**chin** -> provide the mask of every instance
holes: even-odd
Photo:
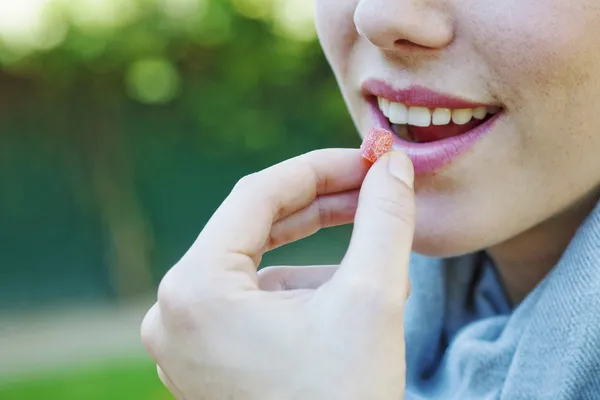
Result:
[[[421,235],[416,231],[413,243],[413,252],[429,257],[442,258],[446,258],[455,257],[467,254],[472,253],[478,250],[476,247],[457,240],[451,237],[444,237],[444,235],[437,235],[437,237],[433,238],[429,235]]]
[[[444,258],[456,257],[480,251],[493,245],[494,239],[489,237],[490,229],[481,229],[489,233],[481,232],[476,227],[464,222],[460,223],[458,218],[455,220],[449,218],[445,219],[427,218],[418,218],[413,241],[413,251],[419,254],[431,257]]]

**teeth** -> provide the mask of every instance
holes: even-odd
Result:
[[[390,104],[390,101],[386,99],[379,97],[376,99],[378,100],[378,104],[380,109],[387,118],[388,116],[388,112]]]
[[[432,124],[435,125],[445,125],[449,124],[451,120],[452,112],[450,109],[444,108],[436,108],[433,113],[432,116]]]
[[[410,107],[408,110],[408,124],[411,125],[421,127],[428,127],[431,123],[431,113],[429,109],[425,107]]]
[[[479,120],[481,120],[485,118],[487,114],[487,110],[486,107],[478,107],[473,109],[473,117]]]
[[[461,109],[453,110],[452,113],[452,120],[455,124],[459,125],[463,125],[467,123],[472,119],[473,115],[473,109],[468,108],[470,109]]]
[[[389,112],[388,117],[390,121],[394,124],[408,124],[408,111],[407,107],[403,104],[399,103],[391,103],[389,106]]]
[[[389,118],[390,101],[386,99],[381,99],[380,108],[385,116]]]
[[[408,107],[404,104],[395,102],[391,102],[387,99],[379,97],[377,99],[379,107],[383,114],[389,119],[392,124],[399,125],[411,125],[421,127],[427,127],[431,125],[441,126],[449,124],[452,120],[453,124],[463,125],[469,122],[473,118],[480,120],[485,119],[488,114],[494,114],[499,112],[502,108],[495,106],[481,107],[462,109],[456,109],[440,108],[430,109],[426,107]]]

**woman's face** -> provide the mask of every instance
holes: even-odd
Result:
[[[486,248],[511,238],[557,215],[596,190],[600,180],[600,0],[508,0],[499,2],[488,0],[317,0],[317,29],[324,49],[358,129],[363,135],[382,115],[375,94],[407,104],[408,125],[401,104],[394,105],[395,130],[407,141],[419,141],[407,145],[411,151],[432,154],[430,163],[427,154],[416,157],[417,228],[415,239],[415,251],[431,255],[450,256]],[[470,111],[452,111],[467,105],[419,90],[402,91],[413,87],[424,88],[477,105],[502,107],[493,119],[489,114],[482,123],[475,117],[462,126]],[[421,109],[410,111],[410,105],[427,105],[437,125],[426,127],[428,114]],[[458,124],[444,125],[453,113]],[[383,100],[383,107],[389,117],[391,111]],[[468,145],[473,137],[478,137],[472,146]],[[440,158],[440,151],[451,155]],[[436,112],[436,108],[451,108]]]

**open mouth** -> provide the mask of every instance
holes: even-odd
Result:
[[[370,124],[374,127],[388,129],[395,133],[393,148],[404,152],[411,158],[416,174],[427,174],[436,173],[469,152],[482,138],[495,130],[496,123],[505,116],[505,109],[495,104],[488,104],[441,93],[421,86],[412,86],[401,89],[395,89],[384,81],[371,79],[362,83],[362,93],[368,104],[372,120]]]
[[[411,106],[398,102],[394,102],[382,97],[376,96],[376,101],[379,108],[389,123],[391,129],[400,139],[412,143],[425,143],[437,141],[465,134],[484,124],[503,110],[498,106],[480,106],[473,108],[432,108],[420,106]]]

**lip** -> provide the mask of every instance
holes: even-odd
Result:
[[[365,81],[361,88],[364,96],[368,97],[373,96],[385,98],[393,102],[401,103],[407,106],[417,106],[431,108],[446,108],[455,109],[474,108],[484,106],[490,106],[493,104],[487,104],[474,102],[454,96],[443,94],[417,85],[404,89],[396,90],[384,82],[375,79]]]
[[[394,134],[394,138],[393,149],[405,152],[412,161],[414,169],[416,175],[420,175],[431,174],[440,170],[465,153],[475,145],[479,139],[491,131],[496,122],[504,112],[502,110],[483,123],[463,134],[436,141],[424,143],[417,143],[409,142],[400,138]],[[382,128],[392,132],[389,120],[383,114],[379,108],[376,98],[372,96],[367,99],[373,121],[373,126],[377,128]]]

